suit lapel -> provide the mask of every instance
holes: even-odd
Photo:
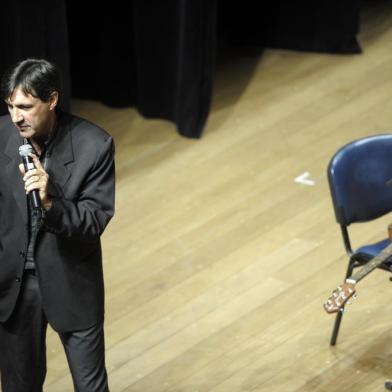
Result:
[[[19,147],[22,143],[22,139],[18,135],[16,129],[11,134],[8,140],[5,150],[5,155],[9,158],[9,162],[7,164],[5,168],[6,175],[8,176],[8,182],[12,191],[17,204],[24,221],[27,223],[28,219],[27,214],[27,198],[25,193],[23,180],[18,167],[21,162],[21,159],[18,151]]]
[[[48,191],[50,196],[61,197],[64,195],[63,190],[64,187],[71,176],[71,167],[74,160],[70,117],[64,113],[59,112],[59,124],[56,137],[51,148],[49,148],[49,160],[47,169],[49,176],[49,187]]]

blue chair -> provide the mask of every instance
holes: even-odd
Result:
[[[367,244],[353,250],[351,244],[348,227],[351,223],[367,222],[380,217],[392,211],[392,134],[385,134],[366,137],[347,144],[337,151],[330,161],[328,167],[328,178],[336,219],[341,229],[344,245],[349,258],[346,278],[352,275],[355,268],[361,266],[383,250],[390,242],[388,238],[383,239],[373,244]],[[343,312],[338,312],[335,321],[330,343],[333,347],[336,343]],[[389,261],[378,267],[391,272]]]

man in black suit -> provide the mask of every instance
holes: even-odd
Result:
[[[58,333],[64,347],[76,391],[87,392],[108,391],[104,352],[104,290],[100,236],[114,213],[114,146],[112,137],[93,123],[60,111],[57,107],[61,92],[59,73],[56,67],[46,60],[27,59],[17,64],[2,79],[2,93],[11,115],[0,117],[0,372],[3,392],[41,392],[46,372],[45,337],[48,322]],[[30,156],[35,168],[26,171],[18,152],[20,145],[30,143],[34,152]],[[40,206],[33,205],[31,194],[39,195]]]

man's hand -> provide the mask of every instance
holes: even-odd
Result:
[[[35,189],[39,191],[39,195],[41,200],[42,207],[47,210],[49,210],[52,204],[51,200],[48,197],[48,186],[49,176],[44,169],[39,159],[35,154],[30,154],[30,156],[33,160],[36,169],[29,170],[28,172],[25,172],[23,164],[19,164],[19,169],[23,177],[25,184],[25,190],[27,195],[30,192]]]

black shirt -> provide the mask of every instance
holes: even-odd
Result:
[[[35,259],[34,254],[36,242],[38,236],[39,230],[42,225],[44,216],[44,208],[34,208],[32,202],[31,197],[27,196],[28,216],[29,220],[28,227],[28,244],[25,263],[25,269],[35,269]],[[48,163],[50,155],[50,148],[55,137],[56,133],[51,137],[46,141],[44,147],[40,157],[32,145],[32,147],[34,152],[39,158],[45,170],[47,170]]]

